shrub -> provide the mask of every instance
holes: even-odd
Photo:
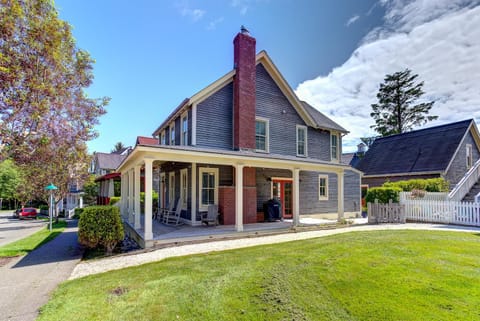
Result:
[[[84,210],[84,208],[75,208],[74,210],[74,214],[73,218],[75,219],[79,219]]]
[[[397,203],[399,202],[399,194],[402,190],[400,188],[396,187],[375,187],[369,189],[366,195],[366,202],[368,203],[372,203],[377,199],[379,203],[383,203],[384,204],[388,203],[390,199],[394,202]]]
[[[387,182],[382,185],[382,187],[397,187],[404,191],[409,192],[413,190],[423,190],[429,192],[449,192],[449,183],[443,178],[432,178],[430,179],[416,179],[406,180],[394,182]]]
[[[39,208],[40,211],[44,210],[45,212],[45,210],[48,211],[49,210],[49,206],[47,205],[40,205]]]
[[[120,201],[121,197],[113,196],[115,197],[111,197],[109,201],[109,205],[114,205]]]
[[[92,206],[84,209],[82,215],[80,216],[78,234],[80,243],[90,248],[94,248],[101,246],[105,248],[106,254],[111,254],[117,243],[123,239],[124,237],[123,225],[121,220],[119,208],[115,206]]]
[[[152,206],[153,208],[157,208],[158,206],[158,199],[159,197],[157,192],[156,191],[152,191]],[[140,202],[142,207],[144,207],[145,197],[145,192],[141,192],[140,195]]]

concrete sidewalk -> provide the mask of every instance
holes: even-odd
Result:
[[[401,230],[405,229],[422,230],[436,230],[480,233],[480,228],[455,226],[451,225],[433,224],[418,224],[410,223],[408,224],[361,225],[343,228],[323,230],[317,230],[293,233],[286,233],[274,235],[218,241],[185,245],[165,248],[151,251],[96,260],[88,261],[84,261],[77,265],[73,271],[69,279],[74,279],[93,274],[105,272],[143,264],[161,260],[165,258],[227,250],[242,248],[260,245],[273,244],[298,240],[301,240],[357,231],[386,230]]]
[[[67,228],[58,236],[53,240],[36,249],[25,256],[16,258],[0,268],[0,320],[4,321],[24,321],[35,320],[38,314],[38,309],[45,304],[46,304],[52,291],[56,288],[59,283],[67,279],[70,275],[76,264],[80,261],[82,252],[80,247],[77,242],[77,220],[67,221]]]

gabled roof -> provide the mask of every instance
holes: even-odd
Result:
[[[95,152],[96,164],[97,168],[103,169],[114,170],[117,168],[126,157],[128,155],[124,155],[112,153],[105,153],[97,152],[96,154]]]
[[[447,170],[463,139],[469,130],[473,133],[478,146],[478,133],[473,119],[423,129],[376,139],[356,168],[364,172],[365,176],[374,175],[402,174],[415,173],[441,173]]]
[[[312,127],[339,131],[345,133],[349,133],[347,131],[314,108],[307,104],[310,107],[306,107],[298,98],[292,89],[288,84],[265,50],[263,50],[256,55],[256,64],[261,63],[264,67],[293,107],[294,107],[306,124]],[[165,128],[170,121],[178,115],[184,112],[188,107],[201,102],[217,91],[224,87],[228,83],[232,82],[236,72],[235,68],[223,76],[212,83],[189,98],[185,98],[180,104],[153,133],[152,136],[158,136],[161,131]],[[311,111],[306,109],[308,108],[314,109]]]
[[[136,145],[140,144],[141,145],[154,145],[159,144],[159,143],[158,139],[151,137],[137,136]]]
[[[306,102],[305,101],[301,101],[306,110],[314,120],[318,127],[325,129],[333,130],[336,131],[344,133],[348,133],[348,131],[338,124],[313,107]]]

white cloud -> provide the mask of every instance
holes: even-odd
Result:
[[[346,25],[347,27],[356,22],[360,17],[359,15],[355,15],[351,17],[346,23]]]
[[[385,26],[372,31],[344,64],[334,69],[327,75],[303,82],[297,87],[296,92],[301,99],[306,100],[350,131],[344,140],[344,150],[349,151],[354,150],[359,141],[359,137],[375,135],[370,126],[374,123],[370,115],[371,109],[370,105],[375,102],[379,85],[383,80],[385,75],[408,68],[419,75],[419,79],[424,81],[425,99],[437,101],[429,114],[439,116],[438,120],[428,125],[435,125],[474,117],[480,123],[480,91],[478,87],[480,80],[480,12],[479,1],[443,0],[420,0],[416,1],[385,1],[380,4],[386,6]]]
[[[207,27],[207,30],[212,30],[216,29],[217,25],[222,22],[224,21],[224,17],[219,17],[221,18],[218,18],[212,21],[210,21]]]
[[[196,22],[203,18],[203,17],[206,13],[206,11],[202,9],[196,8],[192,9],[187,1],[182,1],[184,2],[177,2],[176,4],[178,8],[181,15],[185,17],[189,17],[193,22]]]
[[[231,2],[231,6],[239,9],[241,15],[245,15],[247,12],[249,8],[250,4],[250,0],[232,0]]]

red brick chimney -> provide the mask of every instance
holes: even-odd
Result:
[[[234,80],[233,132],[233,146],[235,150],[255,149],[255,101],[256,67],[256,39],[250,36],[248,31],[242,25],[241,32],[237,34],[233,41],[234,45],[234,67],[237,71]]]

